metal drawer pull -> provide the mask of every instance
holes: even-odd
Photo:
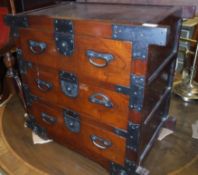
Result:
[[[53,88],[53,84],[49,82],[44,81],[39,79],[36,79],[36,83],[38,88],[41,90],[46,92],[47,91],[51,90]]]
[[[40,54],[44,52],[47,47],[47,44],[44,42],[39,42],[31,40],[28,41],[29,47],[30,49],[33,54]]]
[[[94,103],[102,105],[108,108],[112,108],[113,106],[113,105],[110,99],[105,95],[101,93],[96,93],[94,94],[89,97],[89,101],[92,103]]]
[[[52,125],[56,123],[56,118],[47,114],[43,112],[42,111],[41,116],[42,120],[48,124]]]
[[[108,140],[106,140],[102,138],[95,135],[91,135],[91,139],[94,145],[100,149],[104,150],[107,149],[112,146],[112,142]]]
[[[114,59],[113,55],[109,54],[100,53],[94,52],[96,51],[87,50],[87,54],[86,52],[89,61],[91,64],[97,67],[102,68],[108,66],[109,62],[113,60]],[[98,63],[93,60],[97,59],[101,61],[102,61],[102,63]]]

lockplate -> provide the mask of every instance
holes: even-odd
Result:
[[[78,84],[78,80],[76,76],[74,74],[62,71],[59,74],[61,88],[63,93],[67,96],[73,98],[77,97],[78,95],[78,88],[79,90]]]
[[[72,133],[76,133],[80,132],[80,121],[79,114],[75,112],[68,109],[64,109],[63,114],[64,118],[64,122],[69,131],[74,132]]]
[[[54,22],[54,29],[55,27],[54,35],[55,39],[56,47],[59,52],[65,56],[71,56],[74,50],[74,37],[73,28],[73,24],[71,20],[57,19],[55,19]]]
[[[112,38],[116,40],[118,40],[131,41],[133,45],[132,50],[133,59],[137,59],[144,60],[148,57],[148,49],[149,45],[166,46],[168,39],[169,29],[170,31],[169,27],[161,27],[155,26],[157,27],[136,26],[117,25],[113,25],[112,28]]]

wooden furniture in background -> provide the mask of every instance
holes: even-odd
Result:
[[[4,15],[8,14],[8,11],[6,7],[0,7],[0,30],[1,28],[0,37],[0,59],[3,59],[4,54],[9,51],[7,47],[7,45],[9,41],[9,34],[10,30],[8,26],[5,25],[4,20]],[[5,74],[3,70],[3,65],[0,66],[2,67],[0,74],[1,78],[0,77],[1,83],[0,82],[1,87],[0,100],[0,105],[4,104],[4,102],[8,99],[10,91],[9,93],[9,91],[5,84],[3,83],[4,79],[4,74]],[[0,62],[2,64],[3,64],[3,61]]]

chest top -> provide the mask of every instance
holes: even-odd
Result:
[[[171,6],[166,6],[134,5],[113,4],[89,3],[77,3],[69,2],[71,3],[66,2],[68,3],[61,3],[61,4],[42,9],[30,12],[27,12],[27,15],[39,16],[42,15],[48,16],[56,18],[68,18],[74,20],[79,20],[77,19],[84,20],[101,20],[118,22],[149,23],[158,23],[171,14],[176,12],[180,8]]]

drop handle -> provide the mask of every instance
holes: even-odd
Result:
[[[110,97],[108,97],[105,95],[101,93],[96,93],[94,94],[89,97],[89,101],[92,103],[99,104],[99,105],[103,105],[105,107],[109,108],[113,108],[113,104],[109,98]]]
[[[112,146],[112,142],[108,140],[107,140],[95,135],[91,135],[90,137],[92,142],[96,147],[100,149],[105,150],[111,147]]]
[[[94,66],[99,68],[103,68],[107,66],[108,66],[108,65],[114,58],[112,54],[105,53],[101,53],[90,50],[86,50],[88,51],[86,52],[89,62]],[[97,62],[98,59],[98,62],[101,62],[99,63],[97,63]]]
[[[47,47],[47,44],[44,42],[36,42],[38,41],[29,40],[28,43],[30,49],[33,54],[37,55],[43,53]]]
[[[56,123],[56,118],[47,114],[43,112],[42,111],[41,116],[42,120],[46,123],[52,125]]]
[[[46,92],[52,89],[53,88],[53,84],[49,82],[39,79],[36,79],[36,83],[38,88],[42,91]]]

